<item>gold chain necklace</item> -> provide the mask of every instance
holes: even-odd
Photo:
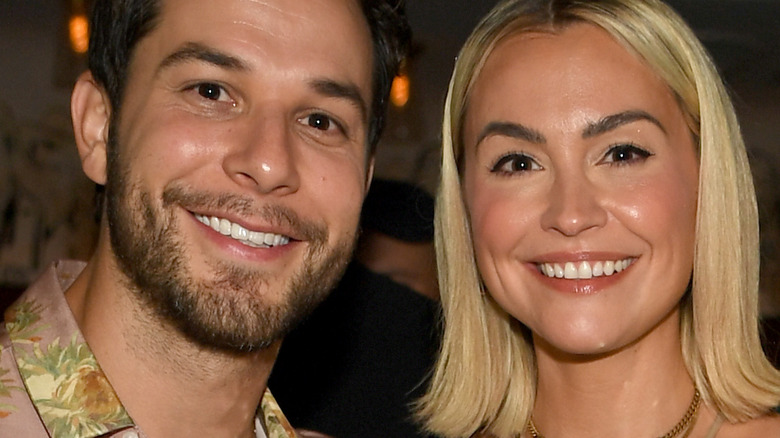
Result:
[[[668,432],[659,438],[673,438],[680,434],[682,431],[686,430],[686,433],[683,438],[687,437],[690,433],[695,422],[696,415],[700,404],[701,398],[699,391],[695,387],[694,395],[686,412],[680,421]],[[536,428],[532,418],[530,418],[526,429],[532,438],[546,438],[540,434]]]

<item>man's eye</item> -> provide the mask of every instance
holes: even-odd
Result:
[[[212,83],[201,83],[196,86],[196,90],[201,97],[211,100],[216,101],[229,101],[230,99],[228,94],[222,86]]]
[[[321,131],[330,131],[334,129],[343,130],[341,126],[331,117],[327,115],[320,113],[313,113],[301,119],[301,122],[311,127]]]
[[[622,165],[623,164],[628,164],[644,160],[653,155],[653,154],[643,149],[631,144],[619,144],[611,147],[607,152],[602,162],[610,164]]]
[[[324,115],[320,114],[314,114],[308,117],[308,122],[309,126],[313,127],[320,130],[328,130],[331,126],[331,122],[330,118]]]
[[[541,170],[542,168],[534,159],[527,155],[520,153],[512,153],[502,156],[491,168],[491,172],[495,173],[508,174],[536,170]]]

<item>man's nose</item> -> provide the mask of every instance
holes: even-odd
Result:
[[[226,173],[238,184],[265,194],[273,193],[281,195],[292,193],[298,190],[300,182],[298,170],[299,162],[299,152],[296,148],[294,135],[289,128],[288,124],[282,116],[265,115],[257,117],[257,121],[237,135],[236,143],[229,151],[223,162],[223,167]]]

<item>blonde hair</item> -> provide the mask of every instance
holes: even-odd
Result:
[[[440,355],[428,392],[420,401],[418,414],[429,430],[445,437],[465,437],[481,431],[500,438],[515,436],[523,430],[533,408],[536,386],[535,358],[527,329],[502,310],[485,291],[476,267],[467,211],[462,198],[459,167],[463,150],[461,131],[470,91],[491,51],[507,36],[530,31],[553,32],[574,22],[584,22],[601,27],[654,70],[674,94],[697,141],[700,165],[694,263],[691,294],[681,302],[681,338],[685,363],[704,400],[730,421],[744,421],[764,414],[780,402],[780,375],[763,355],[758,332],[758,219],[753,183],[734,107],[708,54],[683,19],[659,0],[505,0],[495,7],[478,25],[459,54],[448,92],[443,123],[441,182],[436,204],[436,245],[445,328]]]

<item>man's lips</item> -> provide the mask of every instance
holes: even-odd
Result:
[[[193,214],[200,222],[225,236],[227,236],[245,245],[255,248],[268,248],[286,245],[291,241],[289,236],[279,234],[249,230],[236,223],[231,222],[224,218],[220,218],[216,216],[206,216],[199,214]]]
[[[328,242],[328,229],[325,225],[301,218],[292,208],[278,204],[260,203],[251,198],[230,194],[218,194],[194,191],[180,186],[171,186],[163,192],[163,205],[169,207],[177,206],[192,215],[195,219],[216,232],[248,247],[257,248],[283,247],[299,241],[308,243],[311,248],[323,247]],[[239,218],[252,218],[244,222]],[[241,220],[241,224],[235,222]]]

